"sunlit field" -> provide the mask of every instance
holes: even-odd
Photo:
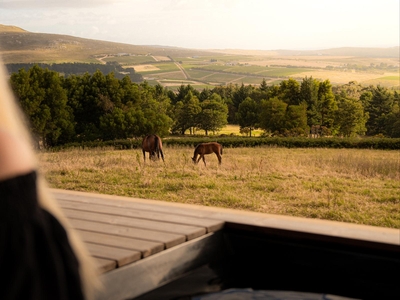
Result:
[[[219,131],[215,132],[209,132],[208,135],[210,136],[215,135],[219,136],[220,135],[226,135],[243,136],[247,136],[250,134],[246,133],[240,133],[240,126],[238,125],[228,124],[223,128]],[[253,129],[252,132],[252,136],[258,136],[262,135],[263,131],[264,130],[257,129]],[[205,135],[205,131],[204,130],[200,130],[196,129],[195,134],[200,135]],[[188,134],[191,132],[188,130],[184,133]]]
[[[192,163],[193,148],[183,147],[164,147],[165,162],[148,160],[144,163],[141,150],[116,150],[106,149],[84,150],[67,150],[59,152],[45,152],[39,154],[43,172],[53,188],[109,194],[228,208],[266,213],[324,219],[394,228],[400,228],[400,151],[392,151],[349,149],[292,149],[268,147],[256,148],[224,148],[221,166],[214,154],[206,156],[207,167],[201,161],[197,166]]]

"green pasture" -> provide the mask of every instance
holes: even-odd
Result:
[[[172,62],[167,62],[163,63],[156,63],[150,64],[158,68],[158,70],[144,71],[137,72],[137,73],[144,74],[155,74],[167,72],[180,71],[180,69]]]
[[[238,77],[236,80],[232,80],[231,83],[236,84],[242,84],[240,83],[247,84],[258,85],[262,83],[263,78],[259,77],[251,76],[244,76],[246,77],[240,76],[242,77]],[[270,84],[269,81],[268,84]]]
[[[217,82],[226,83],[231,81],[236,80],[244,76],[241,76],[232,74],[220,73],[210,73],[210,75],[203,79],[210,82]]]
[[[168,88],[168,90],[173,90],[171,91],[177,92],[179,87],[181,87],[182,84],[185,85],[189,84],[194,88],[200,91],[201,91],[204,89],[211,89],[215,87],[213,85],[201,84],[196,84],[191,81],[185,80],[174,80],[176,81],[168,80],[159,80],[159,81],[155,83],[158,83]]]
[[[230,135],[237,136],[246,136],[246,134],[244,134],[240,133],[240,125],[228,124],[223,128],[219,131],[213,132],[208,132],[208,135],[211,136]],[[261,136],[263,132],[263,131],[258,129],[256,130],[252,130],[252,136],[254,137]],[[194,134],[199,135],[205,135],[205,131],[197,129],[194,133]],[[190,132],[188,129],[185,133],[185,134],[189,134]]]
[[[238,65],[228,69],[228,72],[247,73],[251,74],[255,74],[260,72],[265,71],[266,67],[257,66],[251,65]]]
[[[257,73],[258,75],[275,77],[279,77],[283,76],[285,77],[304,72],[312,71],[312,69],[306,68],[292,68],[288,67],[286,68],[282,67],[284,68],[266,68],[266,70]]]
[[[387,77],[382,77],[374,79],[363,81],[361,83],[362,85],[367,86],[372,85],[376,86],[379,85],[383,87],[390,88],[395,88],[399,89],[400,87],[400,77],[398,76],[385,76]]]
[[[216,60],[218,62],[216,63],[221,63],[245,61],[254,60],[255,58],[254,56],[240,55],[226,55],[220,54],[222,55],[199,56],[195,56],[187,57],[189,56],[183,57],[174,57],[175,62],[176,61],[181,61],[190,63],[191,62],[195,61],[208,63],[212,60]]]
[[[192,79],[193,78],[202,79],[211,75],[215,73],[213,72],[204,71],[200,70],[186,69],[186,71]]]
[[[204,69],[210,71],[222,72],[231,73],[252,74],[260,76],[273,77],[285,77],[304,72],[311,71],[313,69],[305,68],[292,68],[288,67],[276,68],[263,67],[259,66],[241,65],[232,66],[222,65],[206,65],[198,68]]]
[[[167,79],[182,80],[186,80],[185,76],[184,75],[181,71],[173,71],[175,72],[170,72],[164,73],[166,72],[161,73],[151,74],[151,77],[156,79],[158,80]]]
[[[230,72],[228,71],[232,68],[231,66],[217,64],[213,64],[209,65],[206,65],[197,67],[206,70],[215,71]]]
[[[141,55],[139,56],[115,56],[109,57],[102,59],[103,61],[108,62],[115,62],[115,61],[121,64],[122,65],[132,65],[146,63],[150,63],[155,62],[154,58],[150,56]]]
[[[204,64],[210,62],[210,59],[211,58],[202,56],[203,57],[173,57],[174,61],[178,62],[182,62],[184,64]]]
[[[399,82],[400,82],[400,76],[387,76],[383,77],[377,78],[377,80],[393,80]]]
[[[186,70],[193,68],[201,68],[205,65],[207,64],[201,63],[200,62],[196,64],[197,63],[194,63],[182,62],[181,66]]]
[[[151,79],[149,80],[147,79],[145,80],[149,85],[154,86],[160,83],[158,82],[160,81],[154,80],[156,79]]]

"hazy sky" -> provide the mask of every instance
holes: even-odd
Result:
[[[241,49],[264,50],[287,49],[323,49],[337,47],[390,47],[399,45],[400,9],[398,0],[146,0],[0,0],[0,24],[17,26],[31,32],[63,34],[86,38],[140,45],[158,45],[205,49]]]

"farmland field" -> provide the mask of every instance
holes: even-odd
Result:
[[[160,81],[158,82],[161,83],[162,83],[170,79],[180,80],[184,80],[186,79],[184,75],[181,71],[174,71],[172,72],[154,73],[149,76],[152,76],[150,77]],[[145,78],[146,80],[146,77]]]
[[[148,68],[137,73],[141,73],[145,75],[150,74],[155,74],[159,73],[175,71],[179,71],[180,69],[173,63],[156,63],[152,64],[156,69],[151,70],[153,69]],[[138,69],[141,69],[141,67],[139,64]],[[148,67],[151,64],[147,64]],[[136,67],[137,66],[133,67],[136,68]]]
[[[45,152],[39,153],[42,169],[51,187],[57,188],[160,200],[165,201],[187,203],[266,213],[332,220],[400,229],[400,151],[392,151],[352,149],[292,149],[272,147],[242,148],[224,148],[222,164],[218,165],[215,155],[206,155],[207,167],[201,161],[197,166],[192,163],[193,148],[168,146],[164,149],[165,164],[161,161],[143,161],[141,150],[121,150],[103,149],[83,150],[75,149],[56,152]]]
[[[101,61],[108,62],[113,62],[115,61],[123,65],[138,64],[150,62],[156,62],[156,60],[151,56],[140,55],[138,56],[114,56],[103,58],[102,57]]]
[[[191,80],[198,81],[203,84],[216,85],[231,83],[236,84],[246,84],[259,85],[264,78],[268,84],[278,84],[283,80],[293,78],[299,81],[306,77],[312,77],[322,81],[329,80],[333,85],[340,84],[345,84],[351,81],[355,81],[363,85],[367,86],[371,84],[384,86],[390,88],[400,88],[398,72],[398,61],[394,58],[385,58],[342,56],[305,56],[299,55],[275,56],[270,54],[265,56],[249,55],[221,55],[177,57],[173,58],[175,62],[179,62],[189,75]],[[166,71],[168,67],[164,66],[162,71],[141,70],[139,65],[135,71],[145,76],[158,73],[156,79],[158,83],[162,84],[162,73]],[[388,69],[368,68],[372,66],[382,66],[380,65],[393,66]],[[354,66],[367,68],[364,70],[354,70]],[[168,64],[172,68],[177,68],[172,62]],[[153,65],[158,67],[156,61]]]
[[[197,86],[209,85],[214,86],[228,81],[233,83],[258,85],[261,81],[255,81],[251,75],[257,75],[265,78],[268,84],[278,84],[283,80],[290,78],[300,81],[307,76],[320,80],[329,80],[334,85],[346,84],[353,80],[364,86],[379,84],[389,88],[400,89],[399,76],[399,47],[379,48],[350,47],[313,50],[283,50],[205,49],[190,49],[175,47],[169,47],[134,45],[87,39],[64,35],[53,35],[37,33],[32,33],[20,28],[16,31],[14,26],[1,25],[0,30],[0,40],[2,41],[0,49],[4,63],[8,64],[19,63],[63,63],[67,62],[88,63],[97,63],[118,62],[124,67],[132,67],[151,84],[163,84],[164,80],[173,77],[178,77],[177,74],[166,74],[174,71],[184,73],[190,72],[190,81]],[[230,75],[240,73],[241,77],[226,79],[216,79],[215,82],[208,81],[204,74],[193,68],[209,68],[210,72],[220,71]],[[175,90],[182,84],[177,82],[175,86],[168,82],[168,88]],[[185,71],[180,71],[175,62],[179,64]],[[153,79],[152,74],[157,74]]]

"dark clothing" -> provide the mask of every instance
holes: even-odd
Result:
[[[0,287],[0,298],[6,300],[26,299],[51,300],[84,299],[80,278],[78,261],[70,246],[67,234],[64,228],[54,216],[39,206],[38,202],[36,182],[37,176],[36,171],[0,182],[0,270],[1,274]]]

